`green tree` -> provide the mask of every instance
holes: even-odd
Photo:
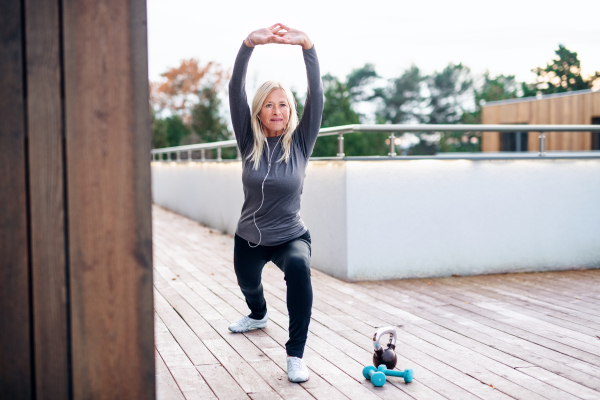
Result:
[[[161,75],[162,79],[158,82],[150,82],[150,100],[152,111],[152,117],[153,147],[159,147],[176,146],[186,144],[208,142],[227,139],[231,136],[227,129],[227,125],[220,116],[221,102],[218,96],[229,75],[220,65],[212,62],[202,65],[197,59],[182,60],[180,67],[169,69]],[[229,155],[235,157],[235,149],[223,149],[223,156]],[[170,116],[161,118],[165,114]],[[211,158],[211,153],[206,155]]]
[[[462,122],[462,117],[464,113],[464,106],[468,96],[472,95],[473,81],[469,68],[461,64],[450,64],[441,71],[436,71],[426,79],[429,95],[426,102],[427,113],[422,120],[429,124],[454,124]],[[423,140],[429,136],[420,134],[421,142],[412,149],[413,153],[426,154],[434,154],[438,147],[441,152],[472,151],[476,151],[477,147],[472,133],[458,132],[440,132],[441,136],[438,145],[433,141]]]
[[[600,72],[597,71],[592,75],[586,79],[581,74],[581,64],[576,52],[569,51],[564,45],[559,45],[559,47],[555,52],[557,58],[547,63],[545,67],[537,67],[532,70],[536,75],[535,82],[530,84],[522,83],[523,97],[535,96],[539,90],[543,94],[548,94],[568,92],[578,90],[591,89],[596,80],[600,79]]]
[[[165,125],[166,139],[169,147],[176,146],[180,145],[183,138],[190,134],[190,130],[188,126],[184,124],[184,123],[181,117],[177,115],[174,115],[167,117],[163,120]]]
[[[223,84],[229,77],[229,73],[223,70],[220,64],[212,62],[202,65],[199,60],[193,58],[188,60],[182,60],[180,67],[170,68],[161,75],[161,81],[155,82],[150,82],[150,100],[153,107],[158,113],[164,110],[169,110],[170,114],[182,116],[183,120],[188,124],[191,109],[196,100],[196,97],[204,88],[209,87],[215,88],[217,92],[222,88]]]
[[[518,86],[514,75],[505,75],[501,74],[491,78],[489,71],[486,71],[482,78],[483,81],[480,87],[473,90],[475,111],[465,111],[462,116],[462,122],[469,124],[481,124],[481,106],[487,102],[518,98],[517,88]]]
[[[168,147],[168,144],[166,130],[166,124],[164,119],[161,119],[156,116],[156,113],[151,106],[151,117],[152,139],[152,148],[161,148]]]
[[[188,126],[184,124],[180,116],[174,115],[164,118],[158,118],[154,112],[151,113],[152,141],[152,148],[159,148],[179,146],[184,138],[190,135],[190,130]]]
[[[360,116],[352,107],[355,102],[346,82],[341,81],[336,77],[328,74],[323,77],[324,92],[325,100],[322,122],[323,128],[354,124],[360,123]],[[344,135],[344,152],[346,156],[364,156],[382,154],[385,152],[385,138],[381,139],[381,134],[375,133],[352,133]],[[313,151],[313,157],[328,157],[335,156],[338,152],[338,138],[336,135],[319,138]]]
[[[473,84],[469,68],[459,64],[455,65],[451,63],[439,72],[435,72],[427,78],[427,88],[430,93],[426,103],[429,112],[425,117],[425,122],[429,124],[452,124],[460,122],[461,117],[463,113],[463,101],[471,88]]]
[[[347,85],[332,75],[328,74],[322,77],[324,88],[325,101],[322,122],[322,127],[331,127],[359,123],[359,115],[351,108],[352,104],[351,97]]]
[[[325,100],[321,127],[325,128],[359,123],[359,116],[351,107],[351,98],[346,84],[330,74],[328,74],[322,77],[324,89],[324,94]],[[319,138],[316,143],[312,156],[317,157],[322,157],[335,156],[337,153],[337,136],[329,136]]]
[[[292,89],[292,93],[295,101],[296,103],[296,109],[298,117],[298,120],[300,120],[302,116],[304,109],[304,102],[300,100],[300,99],[297,92],[296,91]]]
[[[423,100],[421,93],[421,87],[425,77],[421,73],[417,66],[413,65],[399,77],[389,80],[388,85],[382,88],[376,88],[372,97],[381,100],[381,104],[376,116],[379,123],[384,123],[399,124],[414,121],[419,121],[421,116],[420,107]]]
[[[473,90],[474,106],[474,111],[464,111],[461,119],[464,124],[481,124],[481,106],[487,102],[518,98],[517,88],[518,86],[514,75],[505,75],[501,74],[491,78],[489,71],[486,71],[483,76],[481,86]],[[451,149],[447,151],[481,151],[481,132],[477,132],[453,138],[461,143],[450,143],[446,140],[445,145]]]
[[[373,94],[369,96],[362,91],[354,90],[358,98],[378,101],[379,105],[375,115],[377,124],[399,124],[419,121],[420,110],[420,106],[422,102],[421,89],[424,78],[418,66],[412,65],[409,69],[405,70],[399,77],[388,80],[387,85],[373,88]],[[377,155],[387,155],[389,152],[389,144],[385,144],[391,132],[379,132],[369,134],[371,140],[378,144],[377,151],[371,153]],[[377,76],[373,68],[369,65],[365,65],[363,68],[355,71],[357,78],[356,80],[364,84],[372,82]]]
[[[353,133],[345,135],[345,154],[352,156],[368,156],[387,155],[389,152],[389,146],[384,143],[389,136],[388,132],[362,132],[360,133]],[[350,93],[351,101],[354,106],[362,102],[377,101],[377,89],[372,86],[380,77],[376,72],[373,64],[367,63],[363,67],[353,70],[347,77],[347,86]],[[358,114],[362,122],[364,115]]]
[[[363,67],[353,70],[347,77],[347,87],[349,91],[353,102],[368,101],[373,98],[372,94],[368,94],[365,89],[375,81],[380,76],[376,73],[374,65],[367,63]]]
[[[227,124],[220,115],[221,101],[218,96],[218,94],[214,87],[205,87],[198,92],[198,100],[191,109],[191,128],[194,134],[186,144],[197,143],[204,143],[228,140],[232,137],[231,133],[228,129]],[[222,158],[235,158],[236,154],[235,148],[226,148],[222,150]],[[207,157],[211,157],[210,151]]]
[[[423,75],[420,70],[416,65],[412,65],[409,69],[405,70],[399,77],[389,80],[387,86],[375,89],[374,98],[380,99],[380,106],[376,114],[377,123],[385,123],[398,124],[423,122],[423,107],[426,100],[422,93],[423,88],[427,81],[427,76]],[[431,137],[430,135],[416,134],[420,139],[419,143],[405,150],[404,154],[418,155],[435,153],[436,148],[424,139]],[[386,155],[389,151],[389,144],[386,147]],[[382,135],[382,138],[387,137],[389,134]]]
[[[202,142],[212,142],[226,140],[230,139],[231,135],[224,121],[219,112],[221,105],[221,101],[218,97],[218,93],[211,87],[207,87],[198,92],[198,102],[191,108],[191,128],[200,138]]]

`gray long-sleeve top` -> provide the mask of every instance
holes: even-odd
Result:
[[[293,135],[289,160],[278,162],[284,152],[278,137],[267,137],[268,146],[264,146],[260,167],[255,171],[251,161],[247,159],[253,148],[254,139],[251,126],[251,114],[245,90],[245,81],[248,63],[254,48],[242,44],[235,61],[232,77],[229,86],[230,111],[235,135],[242,157],[243,168],[242,179],[245,200],[242,209],[236,232],[241,237],[255,244],[260,241],[261,245],[274,246],[296,238],[304,234],[307,229],[300,216],[301,197],[307,164],[315,144],[320,127],[324,103],[323,90],[318,59],[314,46],[308,50],[302,50],[307,71],[308,89],[303,115]],[[261,208],[263,197],[261,186],[268,170],[267,148],[272,152],[272,166],[264,185],[264,202]],[[256,215],[257,228],[254,223],[253,214],[260,207]]]

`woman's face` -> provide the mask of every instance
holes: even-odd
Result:
[[[265,135],[269,137],[278,136],[282,134],[284,129],[288,124],[290,113],[290,108],[287,99],[283,90],[279,89],[273,89],[265,100],[259,113],[259,117],[262,124]]]

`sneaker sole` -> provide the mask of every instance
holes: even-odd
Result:
[[[229,330],[232,332],[237,333],[241,333],[246,332],[252,330],[265,328],[267,324],[265,322],[265,324],[254,326],[244,330],[234,330],[229,327]]]
[[[291,380],[288,376],[288,380],[293,383],[302,383],[307,382],[310,378],[310,377],[305,380],[301,381],[295,381]]]

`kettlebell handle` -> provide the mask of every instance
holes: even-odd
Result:
[[[378,329],[374,335],[373,339],[373,343],[375,351],[382,351],[382,348],[379,342],[380,338],[385,334],[389,334],[390,336],[388,347],[393,349],[396,347],[396,343],[397,335],[396,330],[392,327],[385,327]]]

